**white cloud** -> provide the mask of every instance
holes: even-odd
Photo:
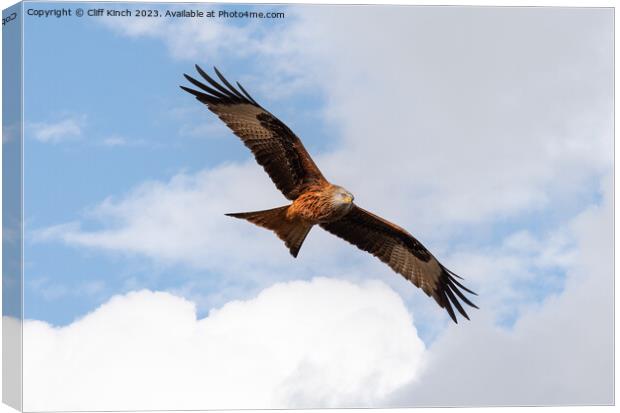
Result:
[[[36,140],[45,143],[57,143],[69,140],[78,139],[82,134],[85,121],[84,117],[68,117],[54,122],[40,122],[27,125]]]
[[[613,381],[611,355],[612,274],[610,190],[605,178],[613,167],[611,14],[605,10],[422,8],[409,15],[398,9],[335,9],[305,8],[283,36],[276,32],[243,49],[259,52],[260,67],[247,76],[270,72],[263,89],[266,93],[273,82],[288,91],[313,84],[326,98],[325,118],[341,135],[333,136],[332,151],[314,157],[327,177],[353,190],[360,204],[408,228],[456,270],[481,294],[471,322],[444,329],[434,304],[411,286],[397,289],[408,300],[425,299],[434,313],[414,312],[438,338],[429,351],[429,367],[418,383],[383,401],[385,405],[609,403]],[[294,265],[280,241],[268,232],[224,217],[222,213],[270,208],[285,202],[259,167],[252,162],[175,176],[168,182],[150,182],[119,198],[106,200],[91,213],[103,222],[103,228],[88,231],[82,222],[42,230],[38,236],[61,239],[70,244],[143,255],[160,262],[181,263],[269,283],[304,273],[304,268],[320,268],[338,276],[367,277],[371,274],[389,274],[394,284],[406,282],[392,275],[384,265],[316,229],[312,232]],[[213,60],[226,42],[209,40],[219,28],[188,26],[178,33],[139,26],[126,35],[160,37],[176,58]],[[522,283],[547,282],[554,268],[568,275],[551,291],[542,287],[541,297],[527,297],[539,291]],[[512,331],[496,326],[497,317],[516,308],[519,316]],[[600,181],[607,194],[603,207],[590,200],[597,195]],[[448,239],[468,237],[456,251],[450,249]],[[501,238],[495,232],[506,224],[517,228]],[[553,222],[543,230],[535,222],[548,216]],[[384,20],[391,24],[381,30],[368,30]]]
[[[35,239],[59,238],[70,244],[99,248],[126,253],[144,254],[160,262],[187,264],[199,268],[219,269],[218,265],[229,267],[232,258],[239,255],[239,248],[244,249],[243,254],[251,265],[253,258],[264,257],[265,250],[258,241],[250,251],[238,244],[239,240],[246,239],[244,245],[252,241],[271,239],[266,248],[281,243],[276,237],[271,238],[266,231],[248,231],[250,226],[241,224],[223,214],[240,210],[263,209],[286,203],[260,171],[260,167],[252,163],[240,165],[231,164],[193,174],[179,173],[168,182],[148,182],[141,185],[120,199],[107,199],[89,213],[90,218],[107,224],[102,230],[90,231],[82,230],[79,223],[65,224],[35,232]],[[282,245],[282,257],[289,253]]]
[[[573,246],[562,231],[562,220],[543,232],[527,221],[543,213],[571,218],[597,190],[591,185],[611,170],[612,145],[609,43],[611,21],[606,14],[591,10],[576,14],[529,9],[516,14],[500,10],[422,8],[411,14],[392,8],[332,8],[304,7],[289,10],[291,20],[285,31],[254,32],[256,26],[230,29],[265,42],[229,50],[256,50],[258,57],[255,85],[282,81],[278,89],[289,89],[290,83],[310,85],[323,92],[327,103],[323,117],[339,131],[329,152],[312,154],[327,177],[353,191],[359,204],[409,229],[437,255],[472,285],[493,296],[492,309],[503,314],[542,298],[527,298],[528,289],[514,291],[519,281],[530,282],[556,268],[563,271],[569,267]],[[180,173],[168,182],[150,182],[119,198],[109,199],[90,212],[103,226],[88,231],[82,221],[45,229],[38,236],[62,240],[70,244],[146,256],[160,263],[179,263],[235,276],[243,274],[263,284],[284,278],[306,276],[312,263],[334,274],[378,274],[397,279],[386,267],[318,229],[312,230],[297,261],[291,259],[279,240],[268,232],[223,216],[227,212],[266,209],[286,203],[263,172],[251,159],[246,164],[229,164],[194,174]],[[227,26],[197,25],[192,22],[138,26],[124,19],[115,19],[113,30],[128,36],[154,36],[169,45],[175,59],[215,59],[228,34],[219,33]],[[500,238],[488,235],[512,219],[525,225]],[[391,22],[389,29],[368,31],[378,20]],[[469,238],[454,251],[454,238],[464,238]],[[341,29],[344,20],[351,22],[345,32]],[[259,80],[257,74],[264,70],[270,72]],[[555,22],[553,31],[548,31],[548,21]]]
[[[577,255],[577,235],[568,231],[563,227],[541,235],[535,235],[527,231],[520,231],[510,234],[495,245],[482,248],[478,247],[464,246],[450,255],[450,262],[464,274],[468,275],[468,281],[477,287],[476,291],[481,297],[478,301],[485,310],[494,314],[497,319],[513,319],[523,311],[540,302],[543,295],[561,291],[565,282],[564,274],[576,265]]]
[[[95,311],[67,326],[59,328],[37,321],[26,321],[24,325],[24,408],[28,410],[72,410],[197,409],[362,406],[372,405],[406,382],[417,377],[423,368],[425,349],[399,296],[379,281],[360,285],[319,277],[310,282],[299,281],[274,285],[249,301],[232,301],[203,319],[196,319],[195,306],[181,297],[162,292],[140,291],[114,297]]]
[[[417,382],[398,390],[385,404],[391,406],[439,405],[443,406],[484,405],[587,405],[612,404],[614,399],[613,282],[613,239],[612,188],[611,179],[606,179],[606,200],[600,205],[590,207],[569,222],[568,229],[578,241],[574,255],[573,265],[569,267],[566,284],[562,293],[548,297],[541,305],[530,307],[510,331],[496,326],[490,314],[484,311],[464,328],[450,328],[429,349],[427,369]]]
[[[258,165],[253,160],[242,164],[229,164],[192,174],[179,173],[167,182],[153,181],[142,184],[121,197],[107,199],[88,211],[81,220],[32,231],[28,239],[35,242],[61,241],[71,246],[102,250],[126,257],[146,257],[156,264],[170,268],[180,264],[190,275],[179,274],[177,292],[196,301],[202,311],[234,298],[245,297],[275,282],[316,276],[319,267],[322,275],[358,279],[360,273],[387,277],[396,277],[389,268],[380,263],[376,270],[359,271],[361,266],[347,257],[353,252],[362,265],[376,260],[372,256],[358,252],[354,248],[317,227],[312,230],[298,258],[292,258],[283,243],[271,232],[229,217],[224,213],[267,209],[287,203]],[[144,280],[134,278],[129,280],[128,288],[144,285]],[[196,271],[208,271],[208,277],[196,276]],[[342,266],[343,258],[348,265]]]
[[[229,131],[222,123],[212,120],[210,121],[192,125],[183,125],[179,130],[179,135],[184,136],[212,139],[217,138],[228,137]]]
[[[398,8],[330,10],[304,8],[298,30],[290,35],[291,61],[305,68],[312,67],[313,79],[320,80],[327,93],[326,115],[342,127],[344,141],[340,150],[321,163],[322,169],[360,195],[390,201],[378,204],[395,217],[425,231],[447,231],[456,224],[481,224],[556,207],[558,199],[577,198],[592,177],[610,170],[612,162],[612,108],[611,19],[603,13],[570,14],[532,11],[519,14],[499,9],[482,10],[422,8],[413,13],[402,13]],[[379,21],[390,21],[389,29],[367,30]],[[415,215],[401,205],[415,205]],[[347,31],[340,30],[346,13]],[[557,28],[550,33],[549,24]]]
[[[147,19],[130,19],[104,18],[100,20],[107,27],[116,32],[129,37],[148,37],[161,40],[167,47],[172,57],[180,59],[205,59],[214,60],[221,59],[225,55],[247,56],[260,52],[264,47],[262,39],[268,32],[264,25],[256,24],[251,24],[243,26],[231,24],[223,20],[209,20],[207,25],[203,19],[177,19],[173,18]]]
[[[105,138],[102,142],[104,146],[114,147],[119,146],[127,146],[128,144],[128,140],[123,137],[114,135],[109,137]]]
[[[334,137],[335,150],[320,157],[320,166],[329,178],[350,188],[368,207],[380,208],[399,222],[431,236],[446,237],[458,224],[480,225],[569,205],[581,196],[592,180],[610,171],[612,158],[611,26],[610,14],[599,10],[566,11],[533,9],[520,12],[498,9],[421,8],[405,13],[397,8],[333,8],[297,6],[286,11],[290,22],[282,29],[262,30],[259,25],[232,26],[216,21],[206,26],[192,21],[165,23],[158,21],[150,29],[122,19],[108,22],[119,32],[132,36],[160,37],[175,58],[216,62],[246,53],[256,56],[257,62],[244,76],[253,81],[244,85],[272,99],[282,91],[319,90],[328,102],[322,116],[343,134]],[[389,28],[369,31],[379,21],[390,21]],[[401,205],[415,205],[416,214],[411,214]],[[342,21],[349,21],[347,30],[342,32]],[[555,30],[547,30],[551,21]]]
[[[101,145],[112,148],[119,147],[126,147],[149,146],[154,146],[154,144],[146,141],[142,139],[129,139],[123,136],[117,135],[111,135],[106,137],[101,141]]]
[[[27,280],[27,284],[29,291],[41,297],[45,300],[50,301],[62,299],[69,297],[74,298],[78,297],[83,298],[86,296],[93,298],[99,298],[105,287],[105,283],[101,280],[91,280],[74,283],[70,285],[59,283],[46,276],[35,277],[31,276]]]

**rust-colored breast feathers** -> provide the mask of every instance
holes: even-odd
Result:
[[[308,222],[315,223],[323,222],[329,220],[335,213],[333,204],[331,200],[332,196],[328,189],[330,184],[317,184],[308,186],[293,203],[289,209],[290,213]]]

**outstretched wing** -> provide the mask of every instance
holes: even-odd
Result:
[[[440,306],[446,309],[453,320],[457,321],[452,305],[466,318],[469,318],[458,299],[475,308],[479,308],[469,300],[461,290],[475,295],[475,293],[462,285],[456,278],[460,278],[437,261],[435,257],[417,240],[405,230],[353,204],[351,211],[341,219],[329,223],[319,224],[327,231],[374,255],[425,292],[429,296],[433,297]]]
[[[229,83],[218,70],[214,68],[216,74],[219,78],[223,85],[215,81],[196,64],[197,71],[209,85],[195,79],[185,74],[185,78],[200,90],[197,90],[183,86],[181,88],[195,96],[197,100],[203,103],[225,123],[243,142],[253,153],[257,161],[266,171],[276,186],[288,199],[295,200],[307,185],[325,181],[323,176],[297,136],[282,122],[259,105],[245,90],[238,82],[239,90]]]

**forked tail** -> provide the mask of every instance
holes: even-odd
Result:
[[[297,257],[299,251],[307,235],[312,227],[312,225],[297,219],[290,219],[286,216],[289,205],[282,207],[261,211],[238,213],[229,213],[225,215],[246,220],[254,224],[268,229],[274,232],[285,243],[293,257]]]

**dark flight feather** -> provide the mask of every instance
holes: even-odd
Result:
[[[185,74],[186,79],[200,90],[180,86],[183,90],[193,95],[213,112],[218,115],[252,152],[258,163],[263,167],[279,190],[290,200],[296,199],[308,185],[325,182],[325,179],[298,137],[282,122],[259,105],[242,86],[238,84],[242,92],[233,87],[231,83],[215,68],[215,73],[224,85],[219,83],[196,64],[196,69],[208,85]]]
[[[458,287],[470,293],[475,294],[456,281],[453,273],[440,264],[435,258],[421,243],[405,230],[355,205],[349,213],[337,221],[320,224],[325,230],[374,255],[389,266],[396,272],[402,275],[434,299],[441,307],[446,309],[452,319],[457,322],[453,305],[463,317],[469,318],[459,299],[471,307],[479,308],[465,297]]]

